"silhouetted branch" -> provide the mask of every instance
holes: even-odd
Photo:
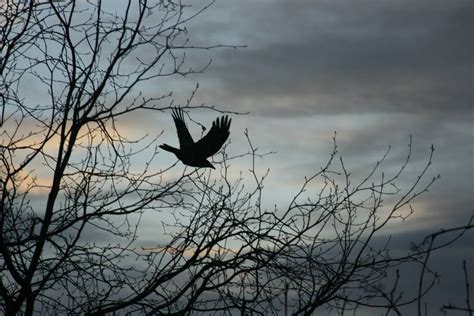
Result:
[[[466,260],[463,260],[463,269],[465,286],[466,296],[466,307],[459,307],[452,304],[444,305],[442,306],[441,310],[444,311],[450,310],[457,311],[462,311],[466,312],[470,315],[472,316],[474,314],[474,310],[471,306],[470,299],[470,289],[469,276],[467,271],[467,267]]]

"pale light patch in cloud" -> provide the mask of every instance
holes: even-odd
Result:
[[[434,232],[453,226],[462,224],[462,221],[454,220],[451,223],[446,221],[446,213],[450,214],[454,218],[463,219],[467,220],[469,218],[465,217],[462,210],[456,210],[448,209],[443,212],[436,212],[436,206],[430,201],[426,199],[422,199],[412,203],[412,205],[414,212],[406,221],[398,220],[391,223],[387,227],[391,234],[412,233],[416,233],[421,231],[430,232]]]
[[[17,175],[17,179],[21,179],[21,181],[16,183],[20,185],[16,189],[18,193],[29,192],[30,195],[32,195],[32,198],[37,197],[45,197],[49,192],[51,184],[51,178],[43,175],[38,175],[33,172],[28,172],[24,170],[20,170]]]

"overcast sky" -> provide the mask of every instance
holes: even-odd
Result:
[[[414,204],[416,211],[411,220],[394,225],[393,232],[398,238],[400,247],[407,247],[409,240],[418,241],[431,232],[465,223],[474,212],[474,98],[473,94],[474,60],[474,2],[470,0],[361,0],[353,1],[331,0],[272,0],[218,1],[188,27],[194,43],[246,44],[247,48],[214,50],[203,56],[190,56],[198,63],[212,57],[213,63],[206,73],[188,78],[178,86],[184,91],[199,81],[200,87],[194,103],[203,102],[233,111],[250,112],[245,116],[233,116],[230,151],[237,152],[246,146],[243,132],[247,127],[255,145],[263,151],[276,151],[259,163],[262,169],[272,168],[263,199],[269,204],[283,203],[295,193],[304,176],[323,166],[330,153],[332,135],[337,131],[339,150],[356,175],[364,173],[381,156],[388,145],[392,146],[391,158],[385,169],[390,170],[403,161],[410,135],[414,141],[413,173],[421,168],[429,153],[431,143],[436,148],[431,175],[441,174],[442,179]],[[474,269],[474,234],[471,234],[451,249],[432,258],[446,277],[441,282],[441,289],[433,293],[433,302],[459,302],[464,289],[460,288],[462,258],[468,259],[468,265]],[[173,125],[167,128],[166,115],[158,119],[165,132],[163,140],[176,143]],[[201,122],[209,124],[216,114],[201,117]],[[197,134],[201,129],[191,124],[190,128]],[[440,312],[438,307],[433,307],[432,313]]]
[[[253,141],[261,150],[277,152],[262,161],[262,168],[271,167],[270,186],[281,186],[285,191],[301,182],[302,178],[323,165],[328,157],[333,135],[336,130],[339,149],[350,166],[362,173],[381,156],[388,146],[392,146],[391,163],[398,166],[403,160],[411,134],[414,142],[414,170],[424,163],[432,143],[436,149],[432,174],[441,174],[442,178],[420,201],[422,209],[413,220],[413,228],[423,225],[430,229],[463,223],[473,212],[474,197],[474,125],[473,87],[474,67],[474,2],[470,0],[403,0],[391,1],[369,0],[348,1],[336,0],[304,0],[226,1],[218,1],[188,27],[194,44],[240,44],[248,47],[237,49],[219,49],[201,54],[190,54],[190,61],[203,64],[212,57],[212,64],[206,72],[178,81],[168,80],[165,84],[187,95],[196,83],[201,84],[193,104],[207,103],[223,109],[250,113],[233,117],[230,150],[238,152],[245,145],[244,130],[248,129]],[[134,122],[138,125],[148,120],[154,127],[157,119],[165,131],[163,141],[176,142],[174,126],[169,126],[169,117],[160,113],[159,117],[141,117]],[[194,114],[204,124],[208,124],[217,114],[199,112]],[[200,133],[200,126],[189,124],[195,135]],[[269,199],[285,199],[280,196],[274,198],[268,191]]]

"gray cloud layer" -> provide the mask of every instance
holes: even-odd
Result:
[[[468,0],[443,1],[439,0],[403,1],[386,1],[362,0],[349,3],[345,1],[266,1],[218,2],[217,7],[210,10],[197,26],[197,42],[213,40],[225,43],[248,44],[247,48],[236,51],[224,50],[215,53],[213,65],[207,75],[214,80],[218,77],[217,91],[205,91],[211,100],[236,105],[244,98],[266,98],[271,104],[260,104],[258,112],[269,114],[290,115],[305,113],[338,113],[391,112],[414,113],[472,119],[473,114],[472,103],[473,57],[474,45],[472,39],[474,4]],[[217,18],[221,15],[233,17],[229,19]]]

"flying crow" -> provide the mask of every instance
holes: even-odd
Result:
[[[177,131],[180,147],[179,149],[165,144],[160,145],[160,148],[175,154],[184,164],[195,167],[206,167],[215,169],[214,167],[206,158],[216,154],[229,137],[230,133],[229,129],[232,120],[225,116],[216,119],[212,124],[212,127],[206,135],[197,142],[194,141],[189,132],[185,122],[182,109],[177,108],[172,110],[172,115]]]

